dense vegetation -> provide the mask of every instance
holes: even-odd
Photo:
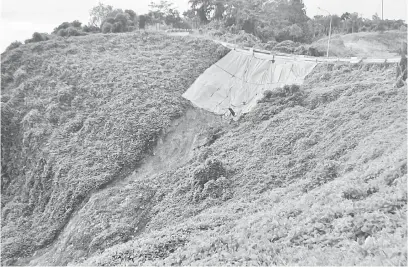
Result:
[[[156,33],[112,34],[116,32],[130,31],[144,23],[167,20],[168,24],[177,23],[169,15],[180,16],[163,1],[152,5],[150,14],[138,15],[130,10],[123,11],[101,4],[91,11],[91,24],[84,26],[78,21],[61,23],[52,34],[35,33],[25,44],[14,42],[1,56],[1,209],[1,261],[2,265],[175,265],[407,265],[407,90],[405,81],[396,86],[396,76],[407,76],[392,64],[320,64],[310,73],[301,87],[294,85],[267,91],[253,111],[233,122],[194,108],[181,95],[200,74],[228,52],[225,48],[202,38],[172,37]],[[262,7],[255,5],[265,1],[217,0],[191,0],[192,8],[184,16],[199,19],[201,24],[221,38],[229,34],[239,42],[262,43],[272,49],[293,53],[311,52],[299,44],[328,33],[310,31],[310,20],[302,10],[303,2],[294,0],[269,1]],[[380,43],[394,52],[396,41],[404,37],[400,30],[378,34],[368,34],[363,41]],[[349,38],[360,38],[361,32],[345,36],[334,36],[334,52],[343,57],[347,51],[340,43]],[[347,32],[349,18],[346,13],[339,32]],[[353,24],[351,32],[361,29]],[[264,16],[269,10],[275,17]]]
[[[179,151],[187,128],[173,128],[173,135],[180,135],[170,153],[155,155],[158,141],[173,121],[182,118],[188,105],[180,96],[197,76],[227,51],[209,42],[187,38],[178,39],[155,34],[104,35],[100,34],[58,41],[54,40],[21,46],[2,55],[2,264],[62,265],[67,264],[104,265],[145,264],[224,265],[230,263],[260,265],[284,264],[407,265],[406,244],[407,163],[406,154],[406,87],[395,88],[396,66],[388,64],[360,65],[326,64],[316,67],[301,88],[294,86],[266,92],[265,97],[253,111],[232,125],[198,116],[184,123],[198,129],[201,121],[209,129],[202,134],[208,139],[194,150]],[[146,168],[139,164],[147,155],[163,163]]]
[[[381,20],[376,13],[371,19],[361,17],[356,13],[345,13],[339,16],[335,14],[331,16],[325,15],[320,15],[310,18],[306,16],[305,6],[302,0],[277,0],[273,1],[263,0],[190,0],[191,10],[185,12],[184,15],[192,20],[198,18],[202,24],[208,24],[208,28],[213,28],[212,24],[215,24],[217,29],[222,24],[222,30],[235,34],[242,30],[257,37],[264,42],[291,40],[305,43],[309,43],[328,34],[329,30],[330,18],[332,21],[332,33],[353,33],[363,31],[374,31],[397,30],[403,27],[406,31],[406,25],[403,20]]]
[[[170,121],[180,116],[188,103],[180,96],[204,70],[225,54],[226,49],[208,41],[168,37],[158,34],[131,34],[124,36],[98,34],[70,39],[56,40],[23,45],[2,54],[1,74],[2,78],[2,139],[2,186],[1,190],[2,220],[2,263],[12,264],[17,257],[29,257],[34,251],[46,247],[59,235],[74,213],[88,200],[92,193],[103,188],[114,180],[119,179],[135,169],[142,158],[152,150],[160,133],[169,125]],[[111,234],[111,245],[124,239],[114,239],[122,233],[115,232]]]
[[[342,34],[364,32],[381,32],[395,30],[406,32],[407,26],[403,20],[381,20],[377,14],[372,15],[372,19],[360,17],[357,13],[349,12],[339,15],[320,15],[310,18],[306,15],[305,6],[302,0],[189,0],[191,7],[181,15],[172,2],[167,0],[161,0],[154,2],[150,2],[148,14],[137,14],[131,9],[124,10],[100,3],[90,10],[90,20],[88,25],[81,25],[80,21],[65,22],[58,26],[51,35],[44,33],[34,33],[33,38],[26,40],[26,43],[43,41],[58,36],[65,37],[86,35],[100,32],[107,33],[130,32],[139,29],[152,28],[156,30],[170,27],[186,29],[197,28],[208,33],[211,37],[220,37],[225,40],[234,40],[239,43],[251,46],[259,45],[270,50],[278,43],[286,41],[292,41],[300,44],[311,43],[328,35],[330,22],[332,20],[332,34]],[[306,54],[317,56],[324,54],[315,51],[299,48],[297,52],[292,49],[291,53]],[[16,42],[9,46],[8,51],[16,46]],[[287,47],[286,43],[281,46]]]
[[[406,244],[407,240],[406,217],[407,205],[406,88],[395,89],[395,67],[391,65],[339,65],[330,64],[319,66],[311,73],[302,87],[268,93],[255,110],[232,126],[214,125],[218,138],[212,143],[198,150],[192,160],[178,168],[146,177],[142,174],[130,178],[129,187],[140,185],[155,190],[157,196],[151,209],[149,220],[143,233],[126,243],[115,246],[86,261],[83,265],[123,265],[127,264],[162,265],[298,265],[390,265],[405,266],[407,262]],[[209,171],[212,179],[202,179]],[[141,194],[149,194],[145,188]]]
[[[144,179],[142,183],[161,183],[165,197],[153,210],[153,216],[147,227],[146,233],[127,243],[114,247],[106,252],[89,260],[85,264],[115,265],[120,264],[175,265],[223,265],[233,263],[255,265],[314,265],[405,265],[407,260],[406,247],[407,236],[406,229],[407,176],[406,165],[406,88],[393,89],[395,70],[393,66],[375,65],[321,65],[310,75],[305,86],[294,93],[282,91],[269,96],[251,113],[236,125],[222,129],[223,135],[211,145],[197,152],[195,160],[172,172]],[[214,181],[204,183],[203,189],[195,186],[196,168],[211,168],[211,162],[221,162],[227,174],[214,175]]]

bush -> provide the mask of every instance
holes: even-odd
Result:
[[[271,41],[276,43],[275,37],[274,36],[274,32],[272,28],[273,27],[258,27],[256,30],[256,36],[258,36],[262,41],[263,42],[267,42]]]
[[[67,36],[78,36],[82,35],[78,29],[73,27],[68,27],[70,28],[66,29],[67,33]]]
[[[223,166],[222,162],[216,159],[207,159],[204,165],[202,165],[195,169],[193,173],[193,185],[196,189],[198,187],[202,189],[207,182],[211,180],[217,180],[219,177],[226,176],[226,171],[224,167]]]
[[[263,93],[263,98],[266,99],[270,99],[272,97],[273,93],[271,90],[265,90]]]
[[[127,25],[128,21],[128,19],[126,15],[122,13],[118,13],[120,14],[117,14],[114,20],[116,21],[114,22],[120,23],[125,27]]]
[[[67,36],[67,30],[65,29],[60,29],[59,31],[58,29],[57,35],[63,37]]]
[[[293,53],[299,45],[299,44],[296,43],[290,40],[286,40],[279,43],[274,47],[274,50],[284,53]]]
[[[102,32],[104,33],[108,33],[112,32],[113,26],[111,23],[105,22],[102,27]]]
[[[293,85],[285,85],[281,88],[279,87],[272,90],[265,90],[263,93],[263,98],[257,102],[259,103],[270,102],[275,101],[275,98],[285,98],[294,96],[298,96],[302,95],[297,93],[301,92],[300,87],[300,86],[296,84],[291,84]],[[293,100],[297,101],[296,99]]]
[[[295,47],[294,54],[299,55],[306,55],[308,52],[308,50],[302,45],[300,46],[296,48]]]
[[[63,22],[63,23],[59,25],[59,26],[54,29],[52,33],[55,34],[56,34],[62,29],[68,29],[66,28],[70,27],[70,23],[68,22]]]
[[[125,10],[124,12],[128,15],[131,21],[136,21],[137,17],[137,13],[136,15],[135,11],[131,10]]]
[[[82,31],[84,32],[91,33],[97,33],[101,31],[100,28],[92,25],[91,26],[85,25],[82,27]]]
[[[33,43],[38,42],[45,41],[50,39],[48,34],[46,33],[42,33],[34,32],[31,39],[29,39],[25,40],[26,45],[28,43]]]
[[[71,27],[76,28],[79,32],[81,29],[81,27],[82,23],[77,20],[74,21],[70,23],[68,22],[64,22],[54,29],[52,33],[61,36],[63,36],[59,34],[60,30],[67,29]]]
[[[83,24],[77,20],[76,20],[72,22],[71,25],[73,27],[77,28],[81,28],[81,24]]]
[[[384,24],[385,23],[381,23],[382,22],[378,23],[379,24],[375,27],[375,31],[378,31],[382,33],[383,32],[387,29],[386,28]]]
[[[15,41],[11,43],[6,49],[6,51],[9,51],[18,47],[22,45],[23,44],[19,41]]]
[[[272,49],[276,46],[277,42],[273,40],[272,41],[268,41],[266,45],[264,45],[264,49],[269,50],[274,50]]]
[[[112,27],[111,31],[114,33],[124,32],[124,27],[122,23],[120,22],[115,22]]]
[[[34,42],[38,42],[46,40],[40,33],[36,32],[35,32],[32,37],[32,41]]]
[[[307,55],[315,57],[320,57],[324,55],[324,54],[320,52],[317,48],[311,46],[311,47],[308,48]]]

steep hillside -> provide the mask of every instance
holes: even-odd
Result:
[[[151,217],[143,233],[129,242],[114,247],[85,261],[83,265],[122,265],[127,264],[164,265],[215,265],[238,264],[261,265],[407,265],[406,244],[407,164],[406,153],[406,88],[394,89],[395,69],[393,65],[320,65],[312,72],[300,92],[294,94],[274,93],[252,112],[235,124],[219,127],[215,142],[198,150],[193,160],[171,171],[141,179],[135,176],[132,183],[155,186],[160,197],[151,212]]]
[[[407,42],[407,31],[396,31],[376,32],[364,32],[342,35],[333,35],[331,40],[329,56],[345,57],[349,57],[353,56],[357,57],[380,58],[391,58],[399,56],[399,52],[402,46],[402,42]],[[312,44],[312,46],[317,48],[322,53],[326,52],[328,38],[324,38]]]
[[[216,265],[406,265],[407,161],[407,88],[395,88],[395,65],[322,64],[313,69],[298,92],[275,91],[268,93],[253,111],[234,122],[194,108],[180,97],[201,72],[226,53],[225,49],[205,40],[157,35],[98,35],[26,45],[2,55],[2,75],[7,78],[2,86],[2,182],[2,263],[26,265]]]
[[[181,116],[189,104],[180,96],[198,76],[226,53],[226,49],[209,41],[166,37],[162,35],[150,34],[95,35],[27,44],[2,54],[1,74],[2,78],[2,186],[1,190],[2,222],[2,263],[13,264],[17,258],[29,257],[36,251],[47,246],[58,237],[71,218],[91,196],[111,183],[126,176],[135,170],[146,155],[150,154],[162,132],[169,126],[171,121]],[[79,240],[84,246],[97,247],[105,247],[128,240],[137,231],[134,224],[140,225],[135,218],[144,218],[146,212],[134,212],[127,221],[113,227],[101,241]],[[147,193],[144,197],[151,198],[153,194]],[[112,209],[118,208],[112,202]]]

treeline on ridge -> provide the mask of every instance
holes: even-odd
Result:
[[[343,34],[359,32],[395,30],[406,30],[406,23],[402,20],[383,20],[375,13],[371,19],[361,17],[357,12],[346,12],[340,15],[336,14],[328,15],[317,15],[311,18],[306,15],[306,6],[302,0],[189,0],[190,8],[181,14],[179,12],[171,1],[163,0],[150,3],[148,13],[139,15],[131,9],[124,10],[100,3],[89,11],[90,19],[86,26],[77,20],[70,22],[64,22],[54,29],[51,34],[35,32],[31,39],[26,40],[25,43],[45,41],[54,38],[86,35],[96,33],[110,33],[129,32],[159,25],[160,29],[177,28],[186,29],[197,28],[204,29],[213,36],[228,34],[238,35],[243,33],[252,36],[263,43],[279,43],[288,40],[301,43],[311,43],[329,34],[330,20],[332,25],[332,34]],[[23,43],[15,40],[6,50],[14,49]]]

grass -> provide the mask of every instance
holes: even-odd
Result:
[[[159,136],[170,124],[172,120],[181,116],[189,104],[180,96],[198,76],[227,52],[224,48],[210,42],[188,38],[171,38],[157,33],[135,34],[99,34],[23,45],[2,54],[2,77],[9,77],[2,84],[2,263],[13,264],[17,258],[29,257],[36,251],[49,245],[55,240],[81,206],[92,198],[92,194],[132,172],[146,155],[150,154]],[[102,241],[94,241],[90,247],[108,246],[124,240],[118,237],[119,233],[107,231]],[[122,223],[116,226],[124,233],[128,233],[129,227]]]

